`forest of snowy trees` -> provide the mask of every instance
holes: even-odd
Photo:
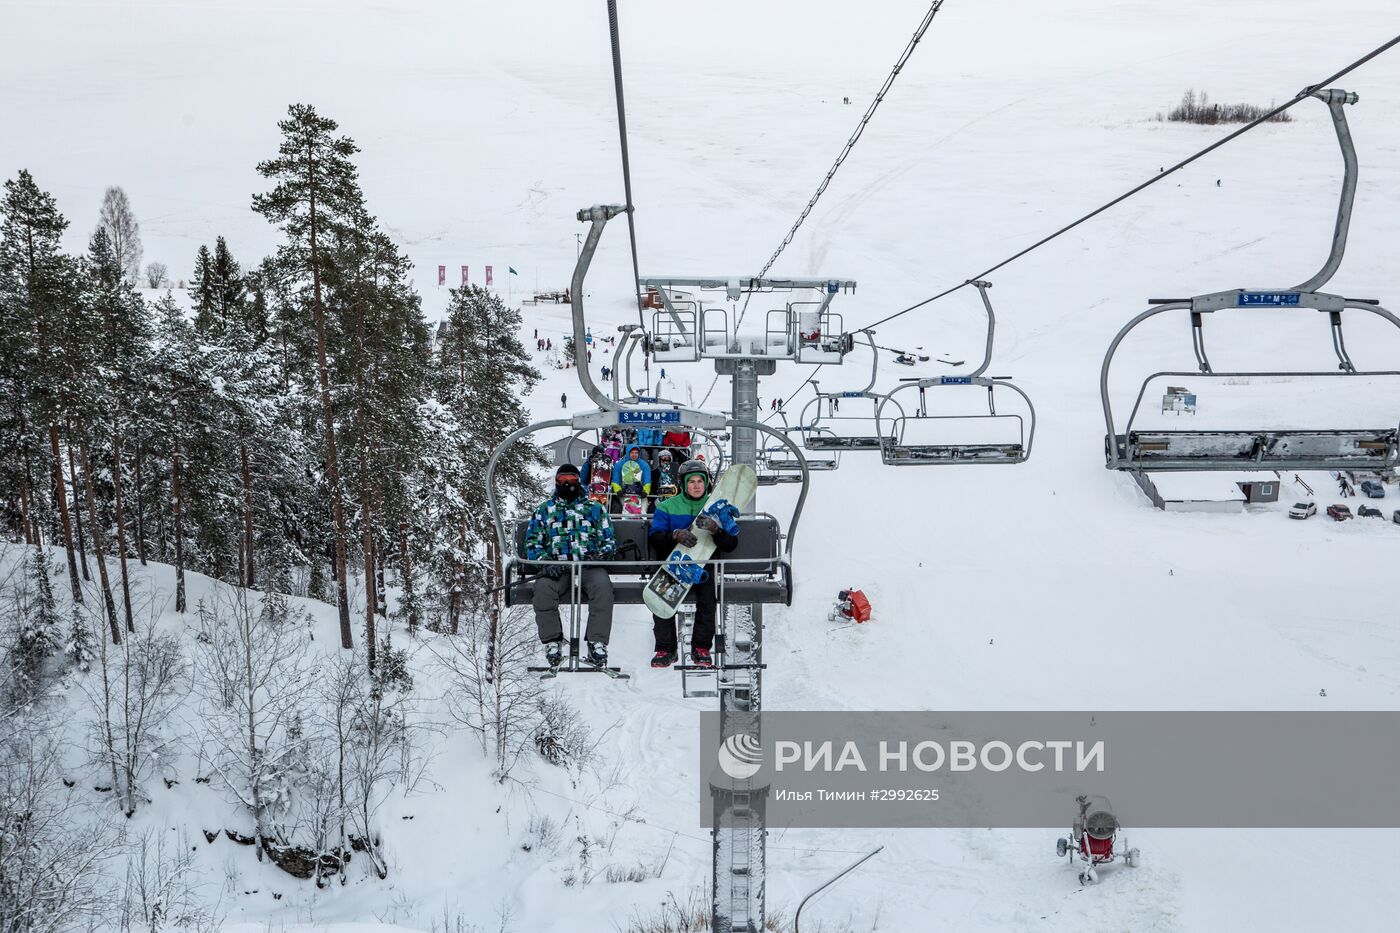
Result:
[[[166,288],[166,268],[153,261],[145,270],[134,209],[119,188],[111,189],[82,256],[61,247],[69,221],[38,178],[23,169],[4,183],[0,228],[0,528],[9,560],[0,591],[0,930],[58,930],[105,915],[95,862],[124,853],[123,928],[157,929],[148,913],[176,908],[144,892],[179,874],[180,861],[158,858],[108,817],[138,812],[155,779],[211,781],[245,810],[258,852],[322,878],[337,871],[349,840],[383,876],[372,817],[387,784],[417,767],[407,734],[427,722],[406,709],[412,684],[395,641],[439,638],[446,670],[462,682],[452,714],[479,734],[504,771],[520,744],[519,723],[503,722],[500,666],[518,639],[489,594],[498,562],[482,474],[491,450],[527,419],[521,399],[540,378],[518,338],[519,312],[475,285],[453,290],[445,321],[430,327],[408,278],[410,264],[370,211],[353,162],[357,146],[311,106],[293,105],[280,125],[281,145],[256,167],[264,182],[250,206],[281,234],[273,256],[237,258],[222,236],[171,264],[189,270],[187,302]],[[520,444],[500,466],[498,494],[526,505],[541,494],[539,450]],[[310,655],[306,623],[286,597],[320,600],[338,612],[340,648]],[[85,708],[83,774],[69,751],[57,692]],[[173,594],[155,594],[133,585],[139,567],[157,563],[174,568]],[[196,572],[226,583],[217,599],[191,601],[186,579]],[[201,735],[176,736],[169,724],[175,706],[200,710]],[[171,609],[188,617],[193,647],[155,625]],[[170,768],[177,739],[193,774]]]

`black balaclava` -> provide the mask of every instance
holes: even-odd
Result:
[[[564,463],[556,470],[554,495],[565,501],[575,501],[585,493],[580,481],[580,473],[578,468],[572,464]],[[560,479],[567,476],[569,479]]]

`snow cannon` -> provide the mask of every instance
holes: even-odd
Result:
[[[1057,840],[1057,856],[1069,858],[1071,864],[1078,862],[1078,877],[1081,885],[1098,882],[1097,866],[1109,863],[1120,857],[1127,866],[1135,867],[1141,862],[1139,849],[1128,847],[1126,837],[1119,843],[1118,834],[1121,826],[1107,798],[1099,795],[1081,795],[1075,798],[1080,810],[1068,838],[1062,837]]]
[[[857,589],[847,589],[839,592],[837,601],[829,614],[829,618],[832,622],[838,619],[852,620],[858,623],[869,621],[871,617],[871,605],[863,592]]]

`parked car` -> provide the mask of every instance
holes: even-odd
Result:
[[[1385,490],[1380,482],[1373,480],[1365,480],[1360,483],[1360,489],[1368,498],[1385,498]]]
[[[1288,511],[1288,516],[1292,519],[1297,519],[1304,520],[1316,514],[1318,509],[1313,501],[1295,503]]]
[[[1382,510],[1363,504],[1359,506],[1358,512],[1361,517],[1366,517],[1384,518]]]
[[[1353,518],[1353,514],[1347,505],[1341,504],[1335,504],[1329,506],[1326,511],[1328,516],[1337,521],[1342,521]]]

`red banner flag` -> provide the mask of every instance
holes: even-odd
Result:
[[[438,285],[441,286],[445,284],[446,278],[446,265],[438,265]]]
[[[485,268],[485,283],[488,287],[491,285],[493,280],[492,271],[492,266],[488,264]]]
[[[461,283],[464,287],[468,284],[469,278],[469,267],[466,265],[461,265]]]

